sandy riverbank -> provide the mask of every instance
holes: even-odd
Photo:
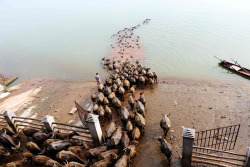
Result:
[[[244,84],[240,86],[222,83],[175,80],[164,80],[155,85],[153,89],[149,88],[144,92],[147,98],[146,109],[147,110],[146,117],[147,125],[145,129],[145,136],[141,139],[137,149],[137,155],[133,161],[133,166],[167,166],[167,161],[163,154],[161,154],[158,141],[153,138],[163,134],[162,130],[159,125],[162,114],[171,114],[170,119],[172,123],[172,128],[167,137],[172,146],[174,151],[173,157],[172,166],[178,166],[181,153],[182,139],[181,134],[182,130],[182,126],[194,128],[198,131],[241,123],[241,127],[238,140],[237,140],[235,152],[241,153],[245,153],[246,147],[250,145],[249,136],[249,128],[250,122],[249,118],[250,105],[249,100],[250,90],[250,86]],[[69,82],[47,79],[32,79],[23,82],[11,88],[11,94],[0,100],[0,106],[5,107],[4,110],[15,110],[17,115],[26,117],[41,118],[48,114],[54,116],[57,122],[67,123],[80,124],[78,114],[69,115],[69,111],[74,107],[74,101],[84,102],[86,100],[90,99],[90,93],[96,90],[96,82]],[[225,115],[225,118],[220,117]]]
[[[78,119],[78,115],[69,115],[69,112],[75,105],[74,101],[81,102],[90,97],[91,90],[96,87],[96,82],[68,82],[56,80],[46,79],[33,79],[24,81],[10,88],[11,94],[4,98],[0,99],[1,113],[6,110],[11,110],[15,111],[18,116],[32,117],[41,119],[46,115],[50,115],[54,116],[56,121],[64,123],[75,121],[75,119]]]
[[[179,159],[182,153],[182,126],[196,129],[196,131],[206,130],[230,125],[241,124],[241,126],[235,149],[232,151],[239,153],[245,154],[247,146],[250,145],[249,135],[250,127],[250,105],[249,100],[250,90],[250,86],[245,84],[241,85],[235,85],[223,83],[175,80],[168,80],[164,81],[161,81],[156,85],[154,89],[146,91],[147,102],[146,107],[147,111],[146,115],[147,125],[145,129],[145,135],[140,142],[139,146],[137,148],[137,156],[135,157],[133,166],[143,166],[147,167],[156,166],[167,166],[168,163],[163,154],[161,154],[159,142],[154,138],[162,135],[163,132],[159,124],[163,114],[171,114],[169,118],[171,119],[172,127],[167,137],[168,141],[171,143],[173,150],[173,158],[171,166],[180,166],[180,162]]]

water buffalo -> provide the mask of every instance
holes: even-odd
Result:
[[[112,75],[112,79],[115,80],[119,77],[118,74],[116,74],[116,73]]]
[[[112,87],[105,86],[104,91],[104,95],[107,96],[112,93],[111,88]]]
[[[17,150],[19,151],[23,151],[21,150],[20,149],[20,140],[18,145],[15,144],[15,143],[11,137],[12,136],[7,135],[5,130],[4,132],[0,134],[0,144],[1,144],[5,147],[11,149]]]
[[[170,144],[162,137],[157,137],[157,138],[161,143],[161,151],[167,158],[170,164],[171,161],[172,149]]]
[[[112,156],[112,154],[118,154],[119,150],[117,149],[113,149],[108,151],[103,152],[99,155],[97,159],[100,160],[106,159],[107,158],[111,158]]]
[[[135,125],[139,127],[141,130],[142,136],[144,133],[144,127],[146,126],[146,122],[144,118],[141,114],[137,113],[136,112],[135,119]]]
[[[129,133],[132,132],[133,128],[133,125],[129,119],[126,125],[126,129]]]
[[[143,68],[141,71],[142,76],[143,75],[147,75],[145,74],[147,73],[145,69]]]
[[[103,105],[109,105],[109,101],[105,96],[103,100]]]
[[[72,146],[68,147],[67,151],[70,151],[74,153],[80,157],[84,159],[85,158],[85,154],[89,148],[90,147],[86,144],[82,145],[84,146]]]
[[[125,93],[125,90],[121,85],[118,89],[118,93],[117,91],[118,96],[122,97],[122,100]]]
[[[147,84],[153,86],[155,83],[153,79],[152,78],[148,78],[147,80]]]
[[[7,135],[15,137],[19,135],[14,132],[13,129],[10,126],[7,125],[7,126],[6,126],[2,128],[1,131],[2,133],[5,132]],[[6,131],[6,132],[5,131]]]
[[[132,110],[134,107],[134,103],[135,103],[132,95],[130,95],[128,101],[129,104]]]
[[[61,167],[62,165],[56,161],[51,159],[50,159],[46,161],[44,165],[46,167]]]
[[[36,154],[41,153],[41,149],[40,148],[36,143],[32,142],[28,142],[27,144],[26,142],[26,147],[32,154]]]
[[[117,159],[119,157],[114,153],[110,154],[113,156],[110,156],[104,159],[98,161],[94,163],[92,167],[108,167],[112,164],[113,160]]]
[[[123,130],[122,134],[121,143],[121,148],[124,149],[128,147],[130,142],[130,139],[127,133],[128,132],[124,132]]]
[[[158,77],[156,73],[154,71],[153,74],[153,78],[155,82],[156,83],[157,83],[157,79]]]
[[[164,133],[164,137],[166,137],[168,132],[171,127],[171,123],[169,118],[167,117],[170,115],[163,115],[163,116],[160,122],[160,127],[163,129]]]
[[[122,107],[121,110],[121,119],[124,124],[126,124],[129,118],[129,112],[126,107]]]
[[[135,75],[139,75],[139,74],[138,70],[134,70],[133,73]]]
[[[135,85],[136,83],[136,79],[134,77],[130,77],[129,82],[130,80],[131,85]]]
[[[77,162],[70,162],[66,164],[62,167],[84,167],[86,166]]]
[[[111,122],[107,127],[105,131],[105,132],[104,136],[107,138],[110,138],[115,131],[116,129],[115,123],[113,122]]]
[[[52,142],[59,141],[61,140],[59,139],[50,138],[46,140],[45,140],[43,144],[43,146],[46,146],[52,143]]]
[[[108,99],[112,101],[115,97],[116,97],[115,92],[111,92],[113,93],[109,94]]]
[[[153,78],[154,76],[153,72],[149,71],[146,73],[146,76],[149,78]]]
[[[72,137],[76,135],[79,136],[79,134],[75,131],[73,131],[69,133],[62,132],[58,130],[56,132],[55,130],[53,137],[54,135],[54,138],[63,140],[67,139],[71,139]]]
[[[121,107],[121,102],[116,96],[112,101],[112,103],[117,111],[117,116],[119,112],[118,111]]]
[[[138,141],[140,139],[141,135],[141,133],[138,127],[135,126],[132,131],[132,138],[133,140],[137,140]]]
[[[141,115],[145,116],[145,108],[143,104],[138,100],[134,100],[136,101],[136,110],[137,112],[143,114]]]
[[[125,80],[123,86],[127,91],[130,87],[130,82],[127,80]]]
[[[112,113],[111,109],[107,106],[105,106],[104,110],[105,108],[105,112],[108,116],[110,121],[112,121]]]
[[[132,122],[135,118],[135,113],[137,112],[135,108],[134,110],[130,110],[129,114],[129,118],[131,119]]]
[[[0,163],[2,159],[3,161],[3,159],[11,157],[11,155],[9,151],[2,146],[0,146]]]
[[[32,138],[37,144],[41,144],[46,140],[52,136],[52,133],[47,134],[43,132],[37,132],[33,134]]]
[[[100,121],[103,122],[104,121],[105,111],[102,105],[100,105],[97,110],[97,113],[99,116]]]
[[[116,84],[119,88],[119,86],[123,86],[122,82],[121,82],[120,78],[117,78],[115,81]]]
[[[20,160],[8,163],[4,166],[8,167],[21,167],[28,166],[27,160],[23,159],[21,160]]]
[[[86,166],[77,162],[70,162],[66,164],[62,167],[86,167]]]
[[[145,107],[146,101],[146,99],[144,95],[144,92],[142,92],[141,91],[139,100]]]
[[[78,162],[84,164],[86,163],[78,156],[72,152],[71,151],[67,151],[63,150],[63,151],[58,152],[56,155],[57,160],[61,162],[69,162],[73,161]]]
[[[30,163],[32,163],[32,160],[34,156],[33,154],[28,152],[24,152],[23,154],[22,152],[22,158],[26,160]]]
[[[46,146],[44,151],[42,152],[47,152],[48,154],[52,154],[52,155],[58,152],[63,150],[67,150],[68,147],[73,146],[82,146],[83,144],[79,139],[79,141],[63,140],[58,140],[60,141],[55,141]]]
[[[139,83],[137,83],[141,86],[144,86],[145,84],[145,76],[144,78],[141,74],[138,79],[139,81]]]
[[[124,78],[124,80],[122,81],[125,81],[128,77],[128,73],[127,72],[123,72],[122,75]],[[124,86],[124,82],[123,82],[123,86]]]
[[[115,163],[114,167],[127,167],[129,163],[129,161],[128,163],[129,158],[127,154],[125,154]]]
[[[99,107],[97,103],[94,103],[93,106],[93,113],[97,114],[97,110]]]
[[[103,92],[104,88],[104,86],[101,82],[98,86],[98,90],[99,92]]]
[[[105,86],[111,86],[113,82],[112,79],[113,78],[109,78],[105,80]]]
[[[112,86],[112,91],[115,92],[118,90],[118,86],[114,83]]]
[[[38,155],[33,157],[33,162],[35,166],[45,166],[45,163],[49,160],[50,160],[52,159],[48,157],[43,155]]]
[[[113,134],[111,138],[111,145],[116,146],[119,144],[122,136],[122,129],[120,125]]]
[[[93,93],[91,96],[92,103],[93,102],[95,102],[97,97],[96,94],[97,93]]]
[[[134,146],[138,144],[139,143],[135,141],[131,141],[135,143],[135,144],[130,145],[125,148],[125,150],[129,158],[129,162],[132,162],[131,159],[136,156],[136,146]]]
[[[107,151],[107,146],[102,146],[98,147],[88,150],[85,155],[87,159],[91,160],[96,158],[103,152]]]
[[[125,78],[122,74],[120,77],[120,79],[121,81],[125,80]],[[119,86],[123,86],[123,82],[121,82],[121,85]]]
[[[101,91],[97,96],[97,101],[100,105],[102,103],[104,98],[104,95]]]
[[[22,130],[25,135],[29,141],[29,137],[32,137],[34,133],[41,131],[40,130],[36,128],[24,127],[26,128],[22,128],[24,129]]]
[[[109,70],[113,70],[114,69],[112,64],[109,64],[108,67]]]

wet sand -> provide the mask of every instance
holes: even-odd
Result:
[[[133,161],[132,166],[156,167],[167,166],[168,162],[164,155],[160,152],[160,143],[154,138],[163,135],[163,131],[160,127],[160,121],[162,117],[162,114],[172,114],[169,116],[172,126],[167,136],[167,140],[171,144],[173,151],[171,166],[180,166],[180,159],[182,152],[182,126],[189,128],[193,128],[197,131],[206,130],[230,125],[241,124],[239,135],[236,144],[236,146],[233,152],[244,154],[246,153],[246,149],[250,144],[249,136],[250,126],[250,97],[249,99],[250,91],[250,86],[244,84],[239,86],[239,85],[211,82],[175,80],[168,80],[164,81],[160,81],[153,89],[145,91],[145,96],[147,97],[146,110],[146,120],[145,135],[141,140],[137,148],[137,155]],[[225,116],[226,118],[220,117]]]
[[[250,86],[245,84],[239,85],[211,82],[179,80],[161,80],[153,89],[149,87],[144,90],[147,99],[146,108],[146,123],[145,134],[140,141],[140,143],[137,147],[137,155],[130,166],[143,166],[147,167],[154,166],[167,166],[168,163],[165,157],[161,152],[159,142],[154,138],[164,134],[159,124],[163,114],[171,114],[170,118],[172,126],[168,134],[167,139],[171,144],[173,149],[173,157],[171,166],[180,166],[179,160],[182,148],[182,126],[187,127],[194,128],[198,131],[241,123],[241,128],[234,152],[245,154],[246,147],[250,145],[249,137],[250,117],[249,113],[250,109],[249,97],[250,93]],[[69,111],[75,106],[74,101],[82,102],[89,101],[91,93],[96,91],[97,86],[95,82],[69,82],[47,79],[32,79],[22,83],[18,90],[18,85],[12,88],[13,90],[10,95],[0,100],[0,103],[7,103],[6,100],[16,97],[30,99],[26,103],[22,103],[18,108],[13,108],[18,116],[23,116],[42,119],[46,114],[54,116],[57,122],[74,124],[79,125],[83,124],[79,120],[78,114],[69,115]],[[21,96],[19,95],[37,88],[41,89],[36,94]],[[13,101],[8,102],[11,105]],[[220,118],[225,115],[226,118]],[[138,92],[142,91],[139,88]]]
[[[41,119],[46,115],[50,115],[55,117],[55,121],[63,123],[67,123],[70,122],[74,124],[81,124],[78,118],[78,114],[70,115],[69,113],[75,105],[74,101],[80,102],[89,99],[92,91],[96,87],[96,82],[67,82],[59,80],[53,80],[45,78],[41,78],[37,79],[33,79],[22,82],[10,88],[10,95],[4,98],[0,99],[1,111],[2,114],[5,110],[11,110],[16,111],[16,115],[20,116],[36,118]]]
[[[144,48],[142,45],[140,49],[134,48],[130,48],[126,49],[126,50],[122,56],[124,57],[121,57],[121,55],[117,54],[119,52],[120,48],[118,46],[114,46],[116,47],[112,48],[110,53],[108,57],[108,58],[113,59],[111,58],[115,58],[115,60],[126,61],[126,60],[130,61],[134,61],[134,63],[137,59],[139,61],[145,59],[145,54],[141,54],[144,53]]]

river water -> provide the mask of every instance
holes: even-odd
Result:
[[[150,23],[140,28],[134,32],[141,36],[141,41],[145,48],[146,59],[141,62],[158,73],[161,78],[175,78],[199,80],[215,80],[235,82],[239,80],[249,81],[234,74],[229,73],[217,65],[218,61],[214,56],[227,60],[234,59],[244,67],[250,68],[250,3],[246,1],[222,0],[218,2],[214,0],[147,0],[143,1],[137,0],[108,0],[104,1],[100,0],[85,1],[81,0],[44,0],[40,1],[36,0],[0,0],[0,73],[19,76],[20,80],[37,77],[51,77],[66,80],[93,80],[94,73],[98,72],[104,75],[105,71],[101,69],[100,59],[109,54],[111,41],[110,36],[123,28],[137,25],[147,18],[151,19]]]

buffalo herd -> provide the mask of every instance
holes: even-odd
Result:
[[[145,106],[147,101],[145,97],[143,89],[147,88],[152,88],[157,82],[157,74],[139,63],[139,61],[116,61],[114,58],[110,59],[103,57],[101,63],[110,75],[103,83],[98,84],[96,92],[91,95],[91,99],[93,103],[93,113],[99,115],[99,119],[103,128],[103,144],[98,147],[93,147],[82,141],[71,137],[80,135],[75,131],[68,132],[58,131],[50,132],[43,128],[26,127],[19,133],[14,133],[12,129],[6,127],[1,129],[0,138],[0,162],[3,166],[12,167],[26,166],[55,167],[63,166],[66,167],[82,167],[86,166],[97,167],[106,167],[110,166],[119,167],[127,167],[136,153],[136,148],[140,139],[144,134],[146,123],[146,113]],[[156,137],[161,143],[161,149],[170,163],[172,151],[171,146],[165,138],[171,126],[169,115],[163,115],[160,125],[164,132],[163,137]],[[123,45],[122,38],[129,38],[129,36],[123,36],[121,31],[117,34],[120,39],[119,45]],[[25,136],[26,142],[22,142],[20,136]],[[151,19],[146,19],[143,24],[148,23]],[[138,26],[132,27],[131,32]],[[23,152],[24,149],[29,151]],[[15,157],[19,154],[19,158]]]

